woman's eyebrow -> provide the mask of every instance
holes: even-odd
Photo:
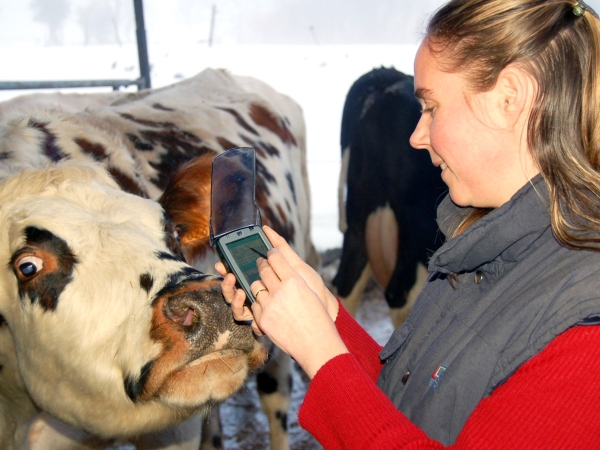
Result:
[[[431,89],[421,88],[417,88],[414,92],[415,97],[419,99],[423,99],[429,95],[431,95],[432,91]]]

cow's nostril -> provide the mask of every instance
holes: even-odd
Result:
[[[170,305],[165,308],[165,312],[168,318],[181,325],[186,327],[191,326],[198,322],[199,318],[198,311],[192,307],[188,305],[182,304],[177,305]]]

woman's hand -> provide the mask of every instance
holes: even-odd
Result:
[[[263,229],[269,240],[275,248],[279,250],[294,270],[304,279],[307,284],[317,295],[328,312],[332,320],[335,321],[339,311],[339,303],[333,294],[329,291],[320,275],[300,258],[283,238],[270,227],[264,225]],[[225,277],[223,284],[223,292],[227,301],[231,304],[234,318],[239,321],[249,321],[253,320],[252,312],[245,304],[245,293],[240,289],[235,288],[236,279],[232,274],[228,274],[223,264],[219,261],[215,266],[218,273]],[[256,334],[263,334],[254,327],[253,327]]]
[[[263,332],[280,348],[292,356],[303,368],[309,377],[313,377],[322,365],[337,355],[348,352],[323,302],[278,249],[274,248],[268,252],[268,259],[260,258],[257,263],[261,280],[253,283],[251,288],[256,298],[252,311],[255,325]]]
[[[251,309],[245,305],[246,296],[242,289],[235,289],[235,276],[227,273],[223,264],[219,262],[215,267],[224,278],[222,285],[223,294],[227,302],[231,304],[233,316],[237,321],[251,321],[254,332],[259,335],[267,334],[275,344],[294,357],[311,378],[324,363],[339,354],[348,352],[333,323],[338,314],[338,301],[326,287],[318,273],[300,259],[283,238],[268,227],[264,227],[265,233],[275,248],[268,252],[268,261],[260,257],[257,263],[261,280],[254,282],[251,287],[256,300]]]
[[[326,286],[321,276],[311,267],[302,260],[294,251],[285,240],[270,227],[264,225],[263,230],[274,247],[279,250],[293,269],[304,279],[307,284],[317,295],[328,312],[332,320],[335,321],[337,317],[339,309],[339,302]]]

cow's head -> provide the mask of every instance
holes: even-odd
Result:
[[[194,256],[206,242],[206,220],[210,157],[195,168],[205,174],[204,192],[196,186],[197,200],[185,200],[200,210],[169,211],[169,204],[177,194],[172,189],[165,199],[165,208],[156,202],[123,192],[100,166],[66,161],[41,169],[27,169],[0,181],[0,317],[12,336],[19,371],[26,389],[37,406],[69,424],[101,436],[127,436],[169,425],[225,399],[239,388],[249,373],[263,362],[266,354],[262,345],[255,340],[250,327],[236,324],[221,294],[219,278],[199,272],[183,261],[183,254]]]

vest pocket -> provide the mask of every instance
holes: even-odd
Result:
[[[387,343],[381,351],[379,355],[381,361],[386,363],[380,373],[380,378],[386,378],[393,364],[389,364],[399,353],[402,347],[411,335],[413,328],[413,326],[411,322],[407,320],[402,326],[395,330]]]

